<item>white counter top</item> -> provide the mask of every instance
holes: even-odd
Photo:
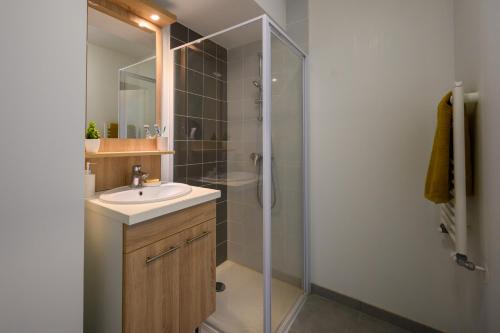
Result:
[[[86,208],[128,225],[132,225],[164,215],[187,208],[219,198],[221,195],[220,191],[206,188],[192,186],[192,191],[187,195],[174,199],[158,202],[139,204],[112,204],[103,202],[98,198],[100,193],[93,197],[86,200]]]

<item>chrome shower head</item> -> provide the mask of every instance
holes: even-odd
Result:
[[[252,82],[254,86],[260,89],[261,89],[261,83],[258,81],[255,80]]]

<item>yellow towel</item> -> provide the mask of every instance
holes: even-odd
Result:
[[[447,203],[451,198],[450,191],[452,187],[451,179],[452,166],[451,164],[453,157],[452,120],[452,115],[453,109],[450,100],[452,93],[450,92],[444,96],[438,106],[437,119],[437,126],[435,134],[431,157],[428,169],[425,187],[425,197],[429,200],[436,203]],[[466,165],[466,186],[468,195],[472,195],[472,178],[471,137],[469,121],[466,114],[465,119]]]

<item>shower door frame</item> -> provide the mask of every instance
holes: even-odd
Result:
[[[272,189],[271,136],[272,131],[271,116],[272,109],[271,100],[271,36],[273,35],[292,49],[302,57],[302,79],[303,101],[302,113],[303,117],[302,132],[302,143],[303,155],[302,164],[303,186],[303,280],[303,294],[296,302],[281,324],[277,327],[277,332],[287,332],[302,307],[306,295],[310,293],[310,257],[309,234],[310,217],[309,192],[309,136],[308,132],[309,122],[309,75],[308,56],[284,31],[281,27],[270,18],[264,14],[215,33],[171,49],[167,57],[168,66],[173,69],[173,51],[217,36],[260,20],[262,25],[262,50],[263,58],[262,77],[263,93],[262,97],[263,103],[263,182],[263,282],[264,287],[263,304],[264,333],[272,333],[272,310],[271,306],[272,298],[272,277],[271,246],[272,242],[271,225],[272,221],[271,214]],[[171,69],[167,77],[169,89],[168,94],[169,110],[173,110],[174,105],[173,100],[173,72]],[[170,126],[169,146],[173,148],[173,125],[174,111],[169,112]],[[173,171],[168,171],[165,178],[169,181],[173,181]],[[216,333],[217,329],[205,323],[205,328]],[[169,158],[168,162],[169,170],[173,169],[173,158]]]
[[[273,35],[302,57],[302,89],[303,97],[302,116],[303,120],[302,129],[302,143],[303,155],[302,162],[303,184],[303,254],[304,258],[303,267],[303,289],[304,293],[296,303],[284,320],[278,327],[277,332],[287,332],[302,307],[306,295],[310,293],[309,220],[309,192],[308,163],[309,157],[308,112],[308,70],[307,55],[283,30],[279,25],[266,15],[262,15],[262,38],[263,68],[262,72],[263,96],[263,202],[263,242],[264,310],[264,333],[272,333],[272,252],[272,216],[271,212],[272,208],[272,124],[271,120],[272,106],[272,68],[271,39]]]

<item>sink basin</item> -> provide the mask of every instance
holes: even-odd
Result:
[[[101,194],[98,198],[104,202],[116,204],[136,204],[156,202],[174,199],[188,194],[192,191],[191,186],[180,183],[164,183],[159,186],[151,187],[144,187],[136,189],[128,187],[124,187]]]

